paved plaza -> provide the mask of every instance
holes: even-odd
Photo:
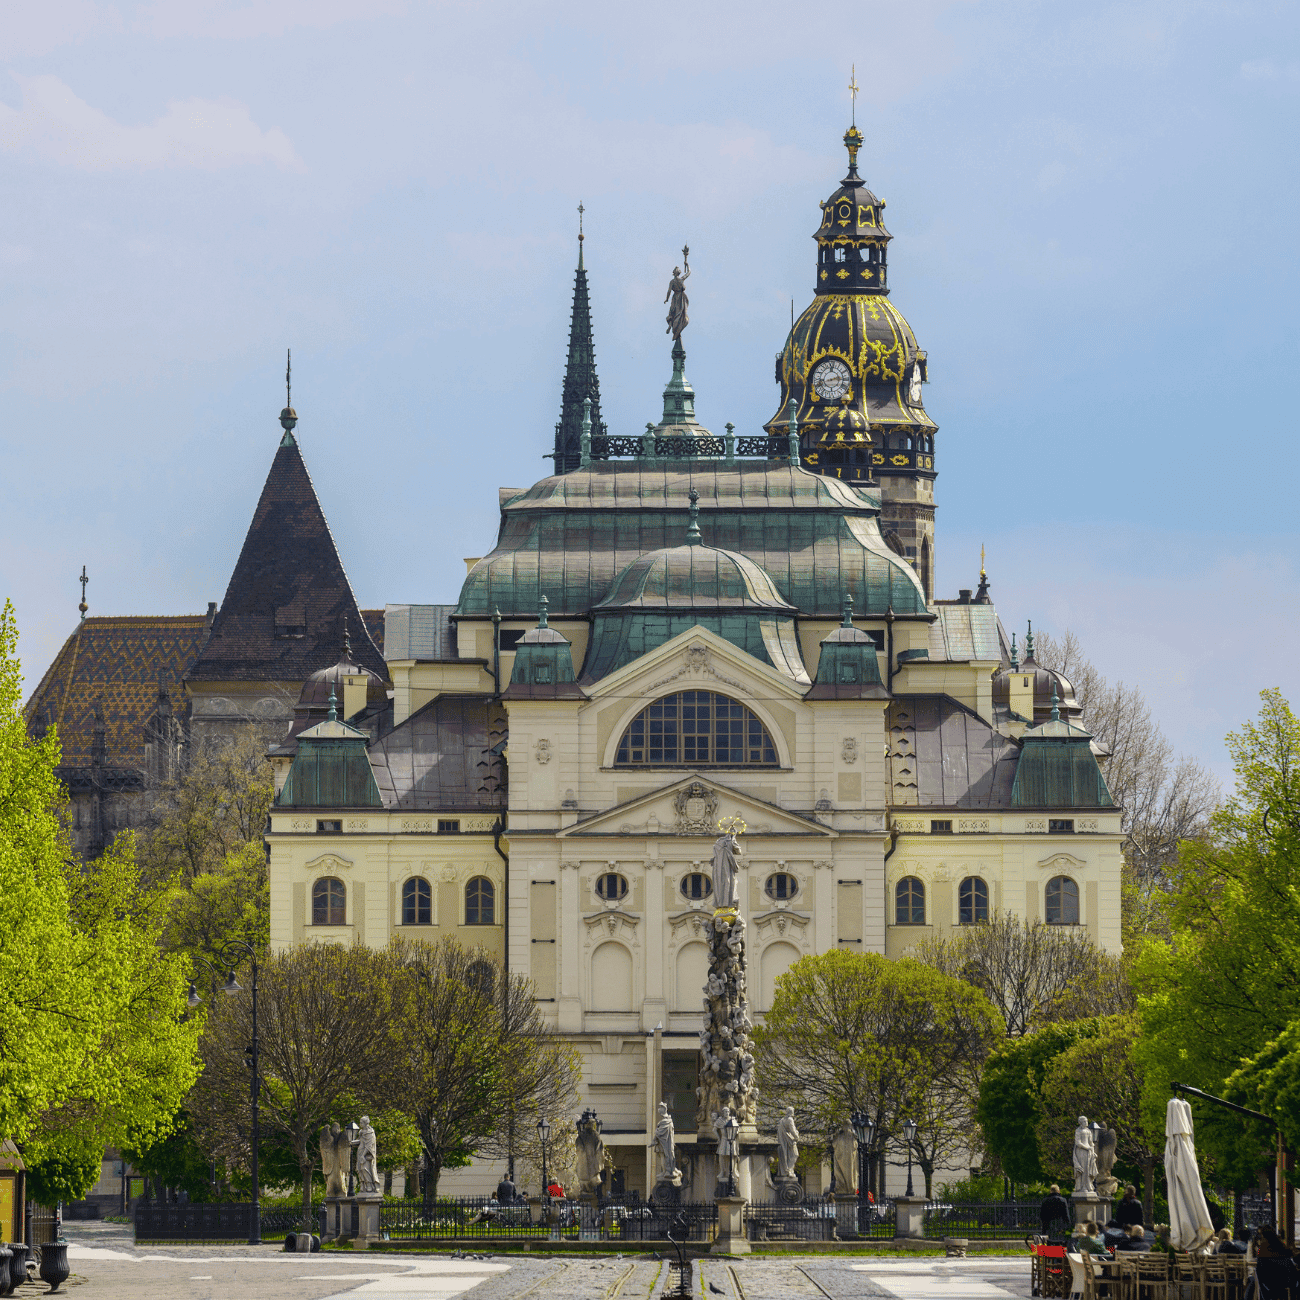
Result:
[[[74,1274],[68,1290],[75,1300],[301,1300],[360,1300],[383,1297],[393,1300],[451,1300],[464,1294],[479,1300],[651,1300],[665,1291],[667,1266],[647,1255],[555,1257],[520,1255],[459,1259],[443,1254],[323,1253],[307,1256],[286,1254],[275,1246],[134,1246],[129,1227],[103,1224],[67,1224],[69,1262]],[[730,1261],[707,1258],[696,1263],[696,1293],[700,1300],[776,1300],[790,1296],[822,1300],[997,1300],[1030,1295],[1029,1261],[1023,1256],[880,1258],[848,1254],[841,1256],[768,1256]]]

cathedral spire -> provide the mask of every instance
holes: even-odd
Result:
[[[606,428],[600,417],[600,393],[595,361],[587,277],[583,256],[585,236],[582,226],[584,207],[580,204],[579,254],[575,277],[568,354],[563,386],[561,416],[556,428],[554,455],[556,473],[566,473],[579,467],[581,454],[580,442],[585,398],[590,400],[591,423],[593,436],[605,436]]]

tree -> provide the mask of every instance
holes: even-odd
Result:
[[[916,959],[953,978],[963,979],[981,990],[1001,1014],[1008,1036],[1017,1037],[1048,1021],[1081,1018],[1133,1008],[1132,996],[1117,960],[1097,947],[1088,936],[1071,928],[1026,921],[1009,912],[995,914],[989,922],[960,928],[947,937],[926,939],[911,950]]]
[[[173,891],[162,942],[167,950],[216,962],[222,949],[231,942],[247,944],[257,951],[264,951],[269,941],[269,877],[264,846],[259,840],[230,851],[214,868],[185,881]]]
[[[1097,1022],[1096,1031],[1074,1041],[1047,1062],[1038,1091],[1038,1119],[1034,1129],[1042,1164],[1052,1175],[1063,1178],[1072,1176],[1074,1133],[1081,1113],[1116,1129],[1118,1159],[1141,1170],[1145,1220],[1154,1223],[1155,1168],[1163,1153],[1164,1140],[1163,1125],[1152,1132],[1144,1114],[1143,1073],[1131,1050],[1140,1028],[1135,1014],[1112,1016]]]
[[[58,818],[67,798],[54,773],[61,754],[55,729],[39,740],[29,739],[20,710],[20,669],[15,653],[17,629],[10,603],[0,612],[0,1131],[19,1143],[37,1184],[78,1197],[96,1180],[102,1148],[147,1138],[164,1129],[194,1078],[197,1027],[184,1022],[185,963],[157,952],[164,893],[141,882],[130,834],[119,836],[102,857],[85,866],[76,859]]]
[[[798,960],[777,982],[774,1004],[755,1034],[759,1091],[768,1114],[792,1104],[802,1125],[814,1131],[833,1132],[854,1110],[870,1113],[882,1134],[896,1130],[905,1117],[920,1115],[926,1118],[926,1180],[938,1157],[970,1136],[970,1113],[979,1066],[1004,1034],[1000,1016],[983,993],[964,982],[907,957],[894,961],[879,955],[834,950]]]
[[[1287,1030],[1300,1003],[1300,723],[1278,690],[1263,691],[1260,717],[1227,739],[1237,777],[1234,796],[1213,816],[1206,839],[1184,841],[1170,875],[1170,940],[1147,940],[1135,968],[1144,1034],[1136,1049],[1145,1069],[1151,1122],[1162,1120],[1171,1078],[1219,1093],[1229,1076]]]
[[[1007,1176],[1015,1182],[1028,1183],[1044,1179],[1045,1173],[1036,1128],[1041,1116],[1041,1085],[1053,1060],[1079,1039],[1096,1032],[1096,1022],[1077,1021],[1046,1025],[1036,1031],[1008,1041],[991,1054],[984,1067],[979,1086],[977,1117],[988,1146],[998,1159]]]
[[[518,975],[509,975],[483,951],[468,951],[450,939],[431,946],[396,939],[391,950],[402,972],[393,1017],[399,1036],[394,1100],[416,1121],[426,1158],[425,1208],[431,1212],[441,1171],[478,1153],[532,1155],[538,1119],[568,1120],[576,1104],[579,1063],[574,1050],[549,1032],[537,1011],[531,984]]]
[[[319,1159],[319,1132],[344,1094],[379,1109],[392,1066],[390,1053],[392,968],[388,954],[359,946],[309,944],[267,956],[259,966],[259,1046],[261,1062],[260,1121],[269,1135],[280,1135],[293,1151],[302,1185],[304,1226],[310,1225],[312,1176]],[[246,1049],[252,1038],[251,999],[246,993],[214,999],[200,1047],[205,1069],[189,1098],[189,1109],[204,1149],[232,1165],[247,1167],[250,1150],[250,1091]],[[245,972],[239,980],[246,990],[251,980]]]

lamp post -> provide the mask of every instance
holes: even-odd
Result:
[[[865,1111],[855,1111],[849,1119],[858,1144],[859,1183],[858,1190],[858,1231],[862,1235],[864,1220],[870,1224],[870,1183],[869,1164],[876,1125]]]
[[[260,1226],[260,1197],[258,1151],[259,1143],[259,1101],[260,1087],[258,1021],[258,965],[256,949],[246,941],[232,940],[219,950],[220,966],[202,957],[197,959],[219,978],[221,967],[228,972],[221,986],[223,992],[232,995],[245,991],[236,979],[234,965],[238,957],[248,957],[251,968],[251,1015],[252,1037],[251,1046],[245,1050],[251,1074],[250,1086],[251,1104],[251,1151],[250,1168],[252,1183],[252,1200],[248,1245],[261,1245]],[[202,1003],[192,979],[189,984],[187,1003],[192,1010]]]
[[[729,1196],[735,1198],[738,1194],[737,1167],[737,1139],[740,1126],[737,1117],[733,1114],[728,1116],[722,1127],[723,1132],[729,1158],[729,1171],[727,1185]]]
[[[917,1130],[917,1124],[912,1119],[908,1119],[903,1122],[903,1132],[908,1154],[908,1177],[906,1195],[909,1199],[914,1196],[912,1167],[913,1155],[913,1146]]]
[[[551,1126],[544,1116],[537,1123],[537,1128],[542,1147],[542,1167],[543,1195],[548,1206],[550,1202],[549,1185],[547,1166],[547,1147],[551,1134]]]

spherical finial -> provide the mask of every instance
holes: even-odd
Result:
[[[286,407],[280,412],[279,420],[286,433],[291,431],[296,425],[298,418],[294,409],[290,407]]]
[[[700,532],[698,521],[698,504],[699,494],[693,486],[689,492],[690,508],[690,520],[686,535],[686,545],[696,545],[702,543],[702,536]]]

